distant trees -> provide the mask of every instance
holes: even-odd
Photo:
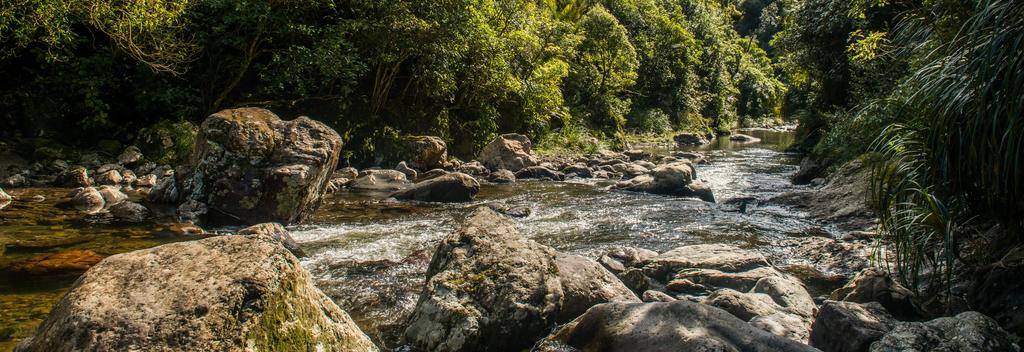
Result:
[[[74,143],[97,143],[97,139],[132,140],[139,130],[161,121],[198,121],[214,110],[241,105],[269,107],[286,115],[304,113],[330,123],[345,136],[352,161],[371,161],[384,141],[408,134],[435,133],[451,141],[455,154],[472,155],[498,132],[519,132],[558,143],[592,136],[618,144],[627,129],[657,133],[667,128],[726,132],[737,124],[779,120],[782,89],[763,50],[735,32],[735,5],[711,1],[679,0],[444,0],[347,1],[291,0],[87,1],[13,0],[0,4],[0,73],[9,78],[0,84],[0,107],[5,135],[56,137]]]

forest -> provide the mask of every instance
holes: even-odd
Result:
[[[949,297],[968,268],[996,265],[983,248],[1014,248],[1024,242],[1024,5],[1014,0],[206,0],[4,0],[0,4],[0,147],[29,161],[75,160],[92,152],[111,159],[130,146],[137,146],[147,161],[174,166],[187,162],[204,120],[221,110],[246,107],[264,108],[285,117],[307,116],[337,131],[342,145],[337,167],[394,167],[393,153],[413,136],[437,136],[447,144],[447,154],[461,162],[472,160],[507,133],[524,134],[541,156],[555,159],[631,151],[647,140],[669,142],[681,132],[713,140],[749,130],[795,126],[794,142],[782,152],[802,158],[803,185],[839,173],[851,162],[866,164],[868,191],[863,201],[876,220],[869,261],[886,268],[895,280],[949,312],[958,304]]]

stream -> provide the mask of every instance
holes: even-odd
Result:
[[[386,193],[343,191],[329,196],[310,222],[288,228],[308,256],[301,258],[303,266],[311,272],[317,286],[338,303],[385,350],[397,350],[402,321],[415,306],[431,254],[442,237],[455,231],[461,221],[474,207],[492,203],[530,212],[529,216],[516,220],[522,235],[562,251],[596,258],[613,247],[630,246],[662,251],[687,244],[726,243],[762,252],[776,264],[789,260],[789,254],[776,242],[789,238],[808,236],[835,236],[836,229],[810,219],[803,212],[750,200],[744,205],[732,200],[750,197],[761,200],[803,187],[792,185],[787,178],[797,170],[801,156],[784,152],[793,141],[793,133],[764,130],[750,130],[742,132],[762,139],[761,143],[739,144],[724,138],[693,150],[704,154],[711,163],[697,166],[697,176],[711,184],[718,203],[707,203],[700,200],[607,190],[615,181],[571,179],[564,182],[522,181],[507,185],[484,184],[473,203],[445,205],[388,201]],[[181,229],[155,223],[117,225],[105,214],[87,215],[58,207],[56,202],[69,189],[31,188],[6,190],[20,200],[41,194],[46,200],[33,202],[17,201],[0,211],[0,350],[11,350],[18,339],[28,336],[76,279],[77,273],[38,273],[19,271],[17,263],[49,254],[76,250],[89,251],[101,257],[197,237],[180,235]],[[649,148],[654,153],[668,153],[666,148]]]

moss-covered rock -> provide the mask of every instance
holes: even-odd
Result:
[[[268,110],[254,108],[227,109],[211,115],[202,125],[189,161],[175,176],[179,202],[194,201],[203,203],[218,214],[227,215],[224,220],[246,224],[266,222],[293,223],[308,217],[318,206],[340,155],[342,143],[339,135],[324,124],[305,117],[284,121]]]
[[[162,120],[151,127],[140,130],[136,142],[139,148],[147,159],[162,164],[175,164],[186,161],[188,157],[198,133],[198,129],[194,124],[187,122],[173,122],[169,120]]]
[[[170,244],[109,257],[85,273],[56,305],[50,315],[34,334],[19,345],[16,351],[115,351],[134,350],[157,351],[376,351],[375,347],[344,312],[312,284],[310,277],[294,256],[277,241],[267,236],[222,236],[191,242]]]

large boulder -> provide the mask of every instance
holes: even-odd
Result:
[[[649,275],[660,280],[665,280],[686,269],[708,269],[726,272],[741,272],[768,266],[767,258],[759,254],[730,245],[722,244],[702,244],[678,247],[648,260],[645,269]]]
[[[898,321],[894,318],[877,302],[863,304],[828,300],[821,307],[812,326],[809,343],[813,346],[827,352],[864,352],[868,351],[872,343],[878,340],[894,327]]]
[[[303,116],[286,122],[268,110],[255,108],[226,109],[210,116],[203,122],[189,161],[176,176],[179,201],[194,200],[207,204],[211,210],[225,215],[233,221],[250,224],[265,222],[293,223],[308,217],[318,207],[331,174],[335,170],[342,144],[340,137],[335,131],[321,123]]]
[[[899,323],[879,340],[873,343],[870,348],[870,352],[934,351],[1019,351],[1019,347],[1013,343],[1011,337],[1006,331],[1002,330],[994,320],[978,312],[968,311],[953,317],[944,317],[925,322],[903,322]]]
[[[271,351],[280,350],[371,351],[377,349],[344,312],[311,283],[310,275],[300,266],[300,262],[277,241],[265,236],[221,236],[197,241],[170,244],[108,257],[85,273],[55,306],[49,316],[32,336],[22,341],[16,351]]]
[[[812,347],[770,334],[756,328],[718,308],[682,300],[670,302],[644,303],[610,303],[597,305],[575,320],[567,324],[539,343],[535,351],[652,351],[747,351],[756,352],[779,351],[817,351]]]
[[[714,198],[709,188],[703,183],[695,179],[695,170],[690,162],[677,162],[658,166],[648,174],[644,174],[616,184],[614,188],[631,191],[667,195],[694,197],[710,202],[714,202]]]
[[[434,136],[412,136],[405,139],[405,145],[408,150],[408,159],[410,167],[420,170],[428,170],[436,168],[443,168],[447,162],[447,148],[446,144],[441,138]]]
[[[505,134],[499,136],[482,150],[478,159],[487,168],[491,170],[505,169],[515,172],[520,170],[526,167],[538,165],[539,161],[532,153],[532,144],[528,137],[518,134]]]
[[[858,273],[844,286],[832,292],[829,299],[839,301],[846,301],[859,303],[878,302],[897,318],[906,319],[912,319],[920,316],[915,299],[914,293],[893,280],[884,270],[876,268],[868,268]]]
[[[462,173],[454,172],[445,175],[417,183],[409,188],[394,193],[390,196],[400,200],[411,200],[429,202],[443,202],[447,203],[464,202],[471,202],[480,189],[480,185],[478,181],[471,176]]]
[[[460,230],[442,240],[427,270],[427,282],[405,332],[406,340],[415,348],[432,351],[508,351],[525,349],[547,333],[552,325],[572,318],[595,304],[613,301],[639,302],[638,298],[595,262],[558,253],[551,248],[525,238],[518,234],[513,223],[486,207],[480,207],[468,219]]]

